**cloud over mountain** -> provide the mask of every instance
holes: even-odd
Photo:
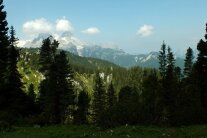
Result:
[[[48,33],[52,32],[53,27],[51,23],[49,23],[45,18],[41,18],[39,19],[31,20],[24,23],[23,26],[23,31],[25,34],[30,36],[33,37],[36,35],[40,34],[41,33]]]
[[[146,24],[142,26],[138,29],[137,34],[138,35],[142,37],[147,37],[151,35],[152,35],[154,28],[154,27],[150,25],[146,25]]]
[[[96,27],[89,27],[91,28],[87,28],[87,29],[82,31],[82,33],[89,34],[96,34],[100,33],[100,30]]]
[[[62,31],[63,32],[68,31],[72,31],[73,29],[71,22],[64,17],[61,19],[57,19],[56,22],[56,31]]]

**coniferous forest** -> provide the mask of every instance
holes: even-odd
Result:
[[[163,127],[174,127],[203,124],[207,124],[207,31],[204,39],[200,40],[197,45],[198,54],[196,56],[190,46],[186,51],[183,70],[175,65],[175,58],[172,47],[164,42],[161,44],[158,58],[159,60],[159,69],[135,67],[126,69],[112,63],[105,61],[87,58],[82,58],[65,51],[59,49],[59,42],[51,36],[43,40],[39,48],[17,48],[18,39],[15,30],[13,26],[9,27],[7,21],[7,14],[4,9],[3,0],[0,0],[0,130],[8,129],[13,126],[30,125],[48,126],[60,124],[89,125],[98,126],[102,128],[111,128],[126,125],[141,125],[148,126],[153,125]],[[25,75],[31,74],[36,72],[40,79],[34,78],[30,82],[25,81]],[[100,66],[88,65],[87,60],[95,62]]]

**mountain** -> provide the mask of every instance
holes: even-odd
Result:
[[[59,48],[70,52],[76,55],[78,55],[84,57],[90,57],[109,61],[120,66],[128,68],[131,67],[136,66],[154,68],[158,68],[159,65],[157,57],[158,57],[158,52],[151,52],[147,54],[136,54],[138,55],[133,54],[129,54],[120,49],[116,48],[108,48],[104,46],[102,46],[91,44],[84,42],[73,36],[71,32],[65,32],[59,36],[54,37],[58,40],[60,44]],[[40,47],[42,43],[42,40],[52,35],[48,34],[39,34],[39,36],[33,40],[32,41],[28,41],[23,47]],[[176,66],[178,66],[182,68],[184,64],[184,60],[183,59],[178,57],[177,59],[176,57]]]
[[[69,64],[70,64],[74,72],[75,82],[76,89],[80,89],[84,88],[85,89],[89,92],[93,92],[92,91],[94,84],[93,85],[94,74],[98,71],[104,74],[105,76],[106,82],[109,82],[112,78],[112,73],[113,75],[113,79],[118,80],[114,84],[117,88],[121,88],[120,80],[123,80],[127,78],[118,74],[122,72],[121,74],[126,74],[127,69],[126,69],[115,64],[104,60],[94,58],[86,57],[81,57],[77,55],[73,54],[69,52],[66,52],[67,56],[69,60]],[[20,58],[18,64],[18,69],[20,73],[22,76],[22,80],[24,84],[24,90],[27,91],[30,84],[34,84],[35,91],[38,95],[38,88],[40,83],[44,78],[44,77],[39,71],[39,60],[38,62],[40,52],[38,48],[21,48],[20,51]]]

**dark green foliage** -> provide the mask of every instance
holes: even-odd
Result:
[[[30,84],[28,90],[28,95],[32,100],[33,101],[35,102],[36,96],[35,92],[34,91],[34,85],[32,84]]]
[[[185,59],[184,68],[184,75],[185,77],[189,77],[191,72],[192,72],[193,64],[193,57],[194,59],[193,54],[193,50],[189,47],[187,50]]]
[[[43,44],[40,51],[40,57],[39,61],[41,66],[40,70],[44,74],[46,78],[41,82],[40,87],[40,92],[39,103],[43,112],[47,117],[47,123],[51,123],[53,124],[60,123],[64,123],[66,116],[71,115],[72,114],[71,109],[68,113],[69,106],[73,108],[74,102],[74,94],[72,82],[73,80],[73,73],[68,61],[67,57],[64,51],[60,51],[60,53],[56,55],[56,47],[57,49],[59,43],[55,40],[54,40],[52,44],[50,40],[52,38],[51,37],[44,40],[43,39]]]
[[[117,117],[116,117],[119,124],[135,124],[141,121],[139,114],[140,114],[139,96],[139,95],[134,88],[127,86],[125,86],[120,90],[118,98],[119,100],[118,99],[117,112]]]
[[[49,37],[45,39],[44,39],[42,43],[43,43],[40,49],[39,65],[40,65],[39,70],[42,74],[43,73],[46,77],[48,73],[49,68],[50,70],[50,65],[54,62],[55,54],[56,54],[56,50],[59,44],[55,39],[52,44],[52,42],[51,42],[53,38],[51,35],[50,37]]]
[[[59,105],[58,103],[59,109],[61,120],[62,124],[64,121],[66,116],[70,115],[72,114],[65,114],[67,113],[66,110],[68,107],[68,106],[72,107],[70,112],[73,112],[73,107],[75,103],[74,102],[75,95],[73,85],[73,81],[74,75],[73,77],[73,72],[68,62],[67,56],[66,55],[64,51],[61,51],[58,55],[57,54],[55,58],[55,62],[56,70],[55,68],[54,73],[51,73],[52,76],[50,77],[54,77],[56,74],[56,82],[57,88],[54,90],[58,91],[56,92],[58,95]]]
[[[117,103],[117,99],[116,94],[112,81],[111,82],[108,88],[107,93],[107,99],[106,97],[107,101],[107,106],[106,104],[107,108],[111,108]]]
[[[166,45],[163,41],[163,43],[161,47],[161,51],[159,51],[159,57],[158,55],[159,62],[159,66],[160,64],[159,68],[161,76],[164,77],[166,74],[167,61],[166,57],[167,59],[166,52]]]
[[[207,109],[207,99],[206,101],[207,97],[207,42],[202,40],[203,39],[201,39],[197,46],[197,50],[199,51],[196,63],[195,62],[195,66],[197,73],[197,78],[199,82],[199,91],[200,93],[202,106]],[[207,25],[206,23],[206,27],[207,29]],[[206,34],[205,37],[207,36]]]
[[[142,96],[143,100],[143,111],[145,115],[144,116],[144,121],[145,119],[147,123],[157,123],[158,119],[157,117],[160,116],[160,104],[159,106],[160,94],[159,96],[160,85],[158,77],[157,72],[158,71],[154,70],[144,79],[142,84],[143,88]]]
[[[89,105],[90,99],[88,94],[84,91],[84,90],[80,92],[78,98],[77,109],[75,113],[74,119],[74,123],[77,124],[87,124],[88,122],[87,117],[88,119],[89,109]]]
[[[166,45],[163,41],[158,57],[160,66],[159,71],[155,69],[145,69],[138,67],[134,67],[129,69],[125,69],[108,62],[91,58],[85,58],[73,55],[68,52],[57,50],[59,43],[51,36],[44,40],[39,53],[34,49],[22,49],[20,52],[16,45],[18,40],[15,36],[15,31],[12,25],[8,35],[8,30],[6,18],[6,13],[3,9],[3,0],[0,0],[0,131],[3,129],[10,129],[10,125],[26,117],[34,124],[37,123],[41,125],[46,124],[58,124],[68,122],[72,122],[76,124],[86,124],[92,122],[105,128],[128,124],[132,125],[137,124],[156,124],[168,126],[187,125],[207,122],[207,42],[201,39],[197,46],[198,52],[197,61],[193,65],[193,52],[191,48],[187,50],[183,74],[184,78],[181,72],[181,68],[175,66],[175,59],[171,48],[166,49]],[[18,67],[26,74],[30,74],[35,71],[42,79],[41,83],[36,83],[26,82],[30,85],[25,88],[28,90],[28,95],[23,91],[24,86]],[[34,92],[37,88],[39,84],[39,96],[37,100]],[[39,114],[37,105],[40,106],[41,111]],[[71,61],[72,67],[68,61],[68,56]],[[90,93],[94,84],[93,94]],[[21,52],[21,61],[19,65],[20,53]],[[114,81],[113,82],[108,83],[110,79]],[[97,72],[94,79],[94,72]],[[117,100],[116,94],[119,91]],[[207,33],[204,38],[207,39]],[[90,110],[90,104],[92,105]]]
[[[178,80],[179,82],[183,76],[182,71],[181,73],[181,68],[179,67],[175,67],[174,71],[175,69],[175,74]]]
[[[0,0],[0,108],[3,108],[5,105],[7,99],[6,99],[5,82],[5,74],[7,73],[7,69],[5,68],[7,68],[8,52],[9,43],[8,30],[9,28],[7,26],[6,13],[3,9],[4,9],[3,0]]]
[[[93,121],[98,124],[102,123],[101,122],[101,119],[106,109],[106,92],[103,80],[103,77],[102,79],[99,72],[97,73],[96,74],[95,83],[94,87],[93,100],[92,106],[93,114]]]
[[[11,27],[10,33],[8,50],[7,57],[7,72],[8,73],[4,74],[4,90],[5,98],[2,102],[4,106],[1,109],[2,112],[6,114],[6,113],[11,114],[9,115],[14,117],[11,119],[8,119],[9,123],[14,123],[13,121],[26,116],[29,115],[33,114],[35,111],[35,106],[32,100],[23,92],[22,87],[23,89],[23,84],[21,81],[21,76],[18,71],[17,66],[17,65],[19,54],[18,50],[16,48],[16,42],[17,40],[15,36],[15,32],[13,27]],[[9,118],[9,116],[5,117],[7,118],[8,117]]]

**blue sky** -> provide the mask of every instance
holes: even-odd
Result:
[[[205,24],[207,21],[207,7],[206,9],[207,1],[205,0],[57,0],[4,0],[5,9],[7,12],[9,25],[14,25],[18,36],[20,40],[33,39],[30,31],[36,28],[30,28],[36,23],[46,23],[43,25],[46,32],[56,26],[58,21],[68,21],[58,23],[67,23],[66,30],[71,31],[73,35],[83,41],[89,42],[102,45],[115,45],[129,53],[146,53],[159,50],[163,40],[169,45],[170,45],[175,52],[181,53],[189,46],[196,50],[196,43],[205,35]],[[60,25],[59,31],[64,30]],[[38,32],[42,30],[34,30]],[[48,23],[50,26],[46,27]]]

